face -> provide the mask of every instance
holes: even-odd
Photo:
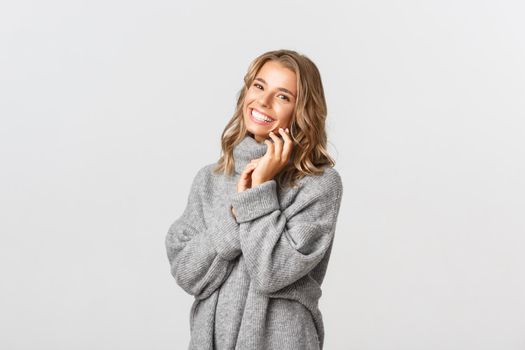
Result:
[[[251,85],[246,93],[243,105],[243,112],[244,120],[247,130],[252,133],[257,141],[260,142],[269,137],[269,132],[272,131],[280,137],[279,128],[290,128],[291,123],[296,101],[297,91],[295,72],[283,66],[278,62],[274,61],[267,61],[260,69]]]

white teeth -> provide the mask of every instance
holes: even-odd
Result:
[[[261,114],[256,111],[252,109],[252,116],[258,120],[269,122],[272,122],[272,119],[270,119],[262,114]]]

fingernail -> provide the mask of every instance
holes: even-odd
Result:
[[[286,128],[286,132],[289,132],[289,130],[290,129]]]

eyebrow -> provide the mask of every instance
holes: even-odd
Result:
[[[285,88],[281,87],[279,87],[278,90],[285,92],[291,95],[295,98],[296,97],[292,92]],[[255,78],[255,80],[258,80],[264,83],[265,84],[267,84],[265,80],[261,78]]]

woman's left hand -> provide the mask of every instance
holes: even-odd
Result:
[[[257,185],[272,179],[285,167],[289,160],[292,151],[293,143],[289,135],[288,128],[285,132],[282,128],[279,128],[279,133],[283,136],[284,142],[276,135],[272,131],[268,135],[273,139],[273,143],[269,140],[264,141],[268,146],[266,154],[260,158],[256,166],[251,175],[252,179],[251,187],[253,188]]]

